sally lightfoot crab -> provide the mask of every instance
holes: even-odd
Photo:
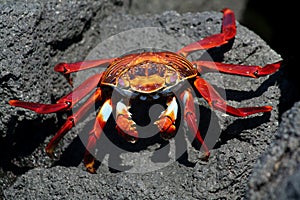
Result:
[[[147,52],[130,54],[119,58],[112,58],[71,63],[60,63],[55,66],[54,70],[63,74],[68,78],[71,73],[105,65],[109,65],[103,72],[94,75],[90,77],[70,93],[60,99],[54,104],[46,104],[30,102],[26,102],[18,100],[10,100],[9,104],[13,106],[29,109],[37,113],[44,114],[70,110],[80,101],[92,93],[78,110],[73,114],[68,117],[66,121],[51,140],[46,148],[46,152],[50,157],[54,157],[54,150],[62,137],[84,117],[87,112],[97,103],[101,104],[93,127],[89,134],[84,157],[84,164],[89,172],[95,173],[94,163],[95,159],[93,155],[97,140],[100,138],[107,121],[114,112],[117,132],[129,142],[134,143],[139,139],[139,133],[134,120],[132,119],[130,111],[131,99],[142,101],[147,101],[159,98],[166,101],[165,109],[157,118],[155,123],[161,135],[164,139],[168,139],[174,136],[177,131],[177,126],[176,122],[179,107],[178,102],[183,108],[183,118],[187,125],[190,131],[201,144],[205,152],[205,159],[208,159],[210,154],[209,149],[205,143],[198,129],[198,120],[195,112],[194,95],[191,89],[185,86],[186,82],[206,100],[209,106],[215,109],[229,114],[234,116],[243,117],[257,113],[268,112],[272,110],[272,106],[250,107],[235,108],[229,105],[208,82],[201,77],[201,73],[207,71],[213,71],[256,78],[274,73],[280,68],[280,62],[269,64],[265,66],[249,66],[206,61],[190,61],[186,58],[190,53],[200,50],[205,50],[223,45],[232,40],[236,34],[235,14],[229,9],[223,9],[223,18],[221,32],[204,38],[186,46],[176,52]],[[112,99],[113,90],[117,92],[120,98],[116,100]],[[177,96],[172,92],[177,89],[181,93]]]

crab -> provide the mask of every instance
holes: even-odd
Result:
[[[210,107],[234,116],[243,117],[257,113],[270,112],[273,106],[247,107],[236,108],[229,105],[221,96],[201,75],[207,70],[256,78],[274,73],[280,68],[280,62],[273,63],[262,66],[250,66],[207,61],[188,61],[187,56],[195,51],[211,49],[228,43],[233,40],[236,34],[236,23],[234,13],[231,9],[226,8],[222,10],[223,16],[221,32],[204,38],[188,45],[175,52],[146,52],[129,54],[119,58],[113,58],[94,60],[90,60],[72,63],[60,63],[55,66],[54,70],[63,74],[71,80],[69,76],[71,73],[96,67],[100,67],[104,65],[108,66],[105,70],[90,77],[70,93],[60,99],[53,104],[47,104],[14,100],[9,101],[10,105],[23,108],[28,109],[40,114],[44,114],[70,110],[81,100],[88,97],[83,104],[75,113],[70,115],[62,126],[50,141],[46,147],[46,152],[51,158],[55,157],[54,151],[62,137],[83,118],[89,109],[96,103],[100,103],[100,108],[97,114],[93,128],[89,133],[83,162],[87,170],[91,173],[96,173],[95,162],[96,158],[93,155],[97,141],[103,133],[103,129],[112,113],[115,112],[115,119],[117,132],[129,142],[134,144],[139,138],[139,133],[130,111],[131,101],[133,99],[139,101],[150,101],[158,98],[165,100],[165,109],[157,118],[155,125],[157,126],[160,136],[165,139],[170,139],[177,133],[178,103],[183,107],[182,118],[185,121],[190,133],[200,142],[204,150],[204,159],[208,159],[210,155],[210,151],[198,129],[198,121],[194,101],[195,96],[191,89],[186,87],[183,83],[188,82],[198,94],[200,94]],[[112,91],[117,91],[120,95],[120,99],[115,101],[112,98]],[[176,89],[180,88],[180,94],[176,97],[172,91]]]

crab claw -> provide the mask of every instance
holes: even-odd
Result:
[[[162,138],[167,140],[174,136],[176,129],[175,122],[177,117],[178,107],[175,96],[174,96],[170,102],[168,102],[168,106],[166,110],[162,112],[158,120],[153,124],[157,125],[160,131],[160,134]]]
[[[117,125],[116,128],[121,136],[125,138],[128,142],[132,143],[136,143],[136,142],[138,139],[138,133],[136,129],[136,124],[131,118],[131,114],[129,111],[127,106],[125,106],[125,104],[121,102],[118,102],[116,108],[116,113],[117,117],[116,120]]]
[[[172,119],[168,116],[163,116],[153,124],[157,125],[160,130],[160,134],[163,139],[170,139],[174,134],[176,130],[176,126],[174,124]]]
[[[121,135],[129,142],[131,143],[135,143],[137,141],[138,137],[138,133],[136,129],[135,122],[126,116],[122,115],[118,115],[117,120],[117,124],[116,128]]]

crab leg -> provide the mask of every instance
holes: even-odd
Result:
[[[136,129],[136,124],[131,118],[131,114],[128,109],[130,108],[120,101],[119,101],[116,106],[116,129],[117,129],[119,134],[123,137],[129,142],[134,143],[137,141],[138,137],[138,133]]]
[[[177,117],[178,109],[178,105],[174,96],[167,104],[168,106],[166,110],[162,112],[159,118],[156,122],[154,122],[158,127],[160,131],[161,137],[165,139],[170,139],[175,134],[176,130],[175,122]]]
[[[115,58],[111,58],[109,59],[91,60],[84,61],[80,62],[70,63],[61,63],[57,64],[54,68],[55,71],[58,72],[62,73],[68,81],[71,86],[73,86],[73,81],[71,77],[70,76],[71,73],[80,71],[93,68],[98,67],[104,64],[110,64],[113,60],[114,62]]]
[[[235,108],[231,106],[227,105],[226,101],[223,99],[211,85],[203,79],[199,77],[197,77],[194,83],[194,84],[196,88],[203,97],[208,103],[210,106],[216,109],[227,113],[236,116],[243,117],[257,113],[264,112],[269,112],[272,110],[272,106],[252,107]]]
[[[31,110],[35,112],[40,114],[44,114],[67,110],[71,109],[75,104],[83,98],[95,88],[96,88],[99,81],[102,75],[102,72],[101,74],[97,74],[92,76],[85,81],[70,93],[60,99],[54,104],[44,104],[31,102],[27,102],[16,100],[11,100],[10,99],[9,104],[13,106],[20,107]]]
[[[188,54],[198,50],[203,50],[208,49],[222,45],[228,43],[228,41],[235,37],[236,33],[236,29],[235,18],[233,11],[229,9],[224,9],[222,10],[223,14],[222,29],[221,33],[212,35],[204,38],[201,40],[190,44],[184,47],[177,52],[179,54],[184,55],[182,56],[187,56]]]
[[[55,157],[54,153],[53,152],[55,148],[61,139],[71,128],[75,126],[75,125],[87,112],[95,103],[97,101],[101,98],[101,93],[102,93],[100,88],[97,88],[97,89],[91,97],[80,107],[76,113],[68,117],[66,121],[63,125],[58,131],[52,139],[51,139],[46,148],[46,152],[49,156],[50,157]]]
[[[188,90],[182,93],[180,97],[184,105],[184,119],[186,122],[190,130],[194,134],[196,138],[201,144],[205,151],[205,155],[204,160],[206,160],[209,158],[210,154],[209,149],[205,143],[202,137],[198,128],[197,118],[195,114],[195,110],[194,99],[190,91]]]
[[[85,153],[84,158],[84,164],[87,170],[91,173],[95,173],[95,170],[94,165],[95,159],[91,152],[95,152],[94,151],[96,144],[96,142],[100,137],[103,131],[103,129],[106,124],[106,123],[112,112],[112,104],[110,99],[109,99],[105,101],[105,102],[102,106],[96,118],[93,129],[90,131]]]
[[[108,64],[112,62],[116,58],[109,58],[109,59],[91,60],[84,61],[80,62],[70,63],[60,63],[55,66],[54,69],[57,72],[63,73],[65,75],[75,72],[76,72],[92,68],[98,67],[104,64]]]
[[[199,73],[201,73],[206,70],[220,71],[221,72],[230,74],[234,74],[238,75],[247,76],[255,78],[266,75],[271,74],[278,70],[280,67],[281,62],[274,63],[272,64],[268,64],[263,67],[261,66],[250,66],[234,64],[228,64],[210,61],[193,61],[191,63],[197,66],[197,69]]]

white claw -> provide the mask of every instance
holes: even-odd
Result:
[[[165,115],[168,116],[170,116],[173,111],[174,119],[175,120],[176,120],[178,111],[178,105],[176,101],[176,99],[177,98],[173,97],[172,101],[170,101],[168,106],[166,110],[162,112],[160,116],[159,117],[159,118]]]
[[[129,109],[129,106],[127,106],[123,103],[120,101],[119,101],[116,106],[116,116],[121,115],[119,114],[125,115],[123,114],[128,114],[129,116],[130,118],[131,116],[131,114],[128,109]]]

